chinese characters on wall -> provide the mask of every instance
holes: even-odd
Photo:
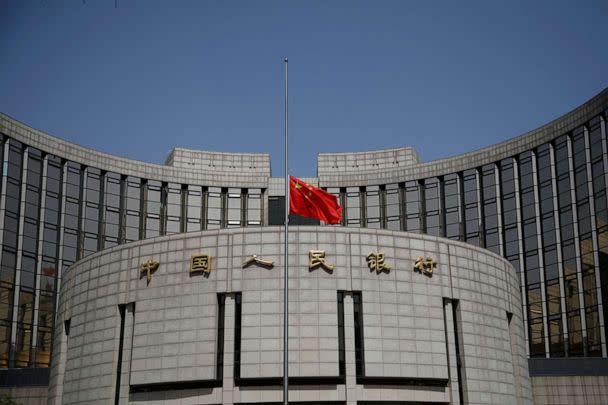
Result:
[[[211,273],[212,267],[212,258],[210,254],[196,254],[191,257],[190,262],[189,273],[194,274],[201,273],[207,276]],[[318,268],[322,268],[328,272],[332,272],[335,268],[335,266],[326,262],[326,254],[325,250],[309,250],[309,258],[308,267],[310,271],[314,270]],[[365,258],[368,268],[378,274],[382,272],[388,272],[392,269],[386,262],[386,258],[385,253],[379,252],[371,252]],[[413,263],[413,271],[431,277],[434,271],[437,267],[437,262],[431,257],[426,257],[418,256]],[[147,285],[149,285],[153,274],[159,267],[159,261],[149,260],[140,264],[139,269],[140,278],[146,277],[147,281]],[[242,268],[246,268],[254,265],[260,267],[271,269],[274,267],[274,262],[260,257],[254,254],[248,257],[242,264]]]

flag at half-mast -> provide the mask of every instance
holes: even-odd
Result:
[[[328,224],[338,224],[341,220],[342,208],[338,203],[337,197],[323,190],[310,185],[303,181],[290,175],[290,190],[289,194],[290,204],[290,214],[293,214],[305,217],[318,219]]]

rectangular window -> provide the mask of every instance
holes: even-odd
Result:
[[[388,184],[385,188],[386,224],[386,228],[392,230],[401,230],[402,228],[401,224],[400,195],[400,189],[398,184]]]
[[[129,176],[126,180],[125,207],[126,208],[125,215],[125,242],[135,241],[140,239],[140,226],[141,204],[141,196],[142,190],[141,179],[139,178]]]
[[[459,178],[457,174],[452,174],[444,177],[444,200],[446,237],[452,239],[457,240],[461,240],[461,223],[460,200],[460,193]]]
[[[482,168],[482,210],[484,217],[484,224],[485,246],[488,249],[500,255],[499,224],[499,217],[497,193],[496,170],[495,165],[491,165],[487,165]]]
[[[161,213],[161,205],[162,185],[160,181],[148,180],[146,190],[146,200],[145,223],[145,237],[148,238],[154,237],[160,235]]]
[[[243,215],[242,198],[242,190],[237,188],[229,188],[227,195],[227,225],[229,228],[238,227],[242,226]]]
[[[357,227],[361,226],[361,198],[360,193],[358,187],[348,187],[346,190],[346,208],[347,226],[352,226]]]
[[[258,226],[262,225],[262,189],[248,189],[247,194],[247,226]]]
[[[180,184],[170,183],[165,186],[166,199],[165,228],[165,234],[169,235],[181,232],[182,212],[182,188]]]
[[[103,237],[104,241],[103,245],[107,248],[118,244],[120,239],[120,214],[121,206],[120,202],[121,192],[121,176],[115,173],[108,173],[105,175],[104,196],[104,207],[105,211],[104,216]]]
[[[380,186],[367,186],[365,193],[366,223],[366,227],[379,229],[381,226],[381,207]]]
[[[422,231],[422,225],[421,218],[422,220],[420,186],[417,181],[410,181],[405,183],[405,206],[406,220],[405,218],[406,231],[410,232],[421,233]]]
[[[442,220],[441,199],[440,184],[439,179],[436,178],[424,179],[425,212],[426,214],[426,233],[431,235],[440,236],[442,235]]]
[[[209,187],[207,194],[207,220],[206,229],[219,229],[223,223],[221,223],[222,217],[222,196],[221,189],[216,187]]]
[[[480,225],[481,219],[479,214],[478,187],[477,171],[474,169],[464,171],[462,176],[463,184],[463,192],[465,227],[465,238],[466,242],[475,245],[479,245],[480,241]]]
[[[364,358],[363,314],[362,305],[362,293],[360,292],[353,292],[353,303],[355,338],[355,354],[356,376],[361,377],[365,376],[365,371],[364,367],[365,363]]]
[[[186,214],[187,218],[186,223],[186,231],[195,231],[202,229],[203,196],[201,187],[197,186],[191,186],[189,185],[187,189]]]

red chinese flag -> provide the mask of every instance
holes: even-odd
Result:
[[[342,208],[338,203],[337,197],[325,191],[310,185],[290,175],[290,213],[304,217],[315,218],[330,224],[338,224],[341,219]]]

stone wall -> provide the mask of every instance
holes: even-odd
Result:
[[[526,361],[517,276],[507,261],[483,249],[440,238],[408,233],[332,227],[290,227],[290,313],[289,364],[291,401],[333,400],[351,404],[357,401],[400,400],[460,403],[479,404],[531,403],[531,393]],[[280,401],[282,368],[283,235],[281,227],[266,227],[197,232],[150,239],[105,250],[75,263],[66,273],[60,299],[51,374],[50,403],[88,403],[121,399],[122,403],[144,401],[152,403],[227,403]],[[189,274],[191,256],[205,253],[211,256],[211,273]],[[413,271],[416,257],[430,257],[438,264],[431,276]],[[309,269],[310,250],[325,250],[325,261],[335,269]],[[384,253],[387,269],[369,267],[366,257],[371,253]],[[149,283],[138,267],[150,259],[160,262]],[[252,255],[274,262],[274,268],[242,264]],[[357,362],[357,348],[364,356]],[[462,367],[457,368],[457,351]]]

